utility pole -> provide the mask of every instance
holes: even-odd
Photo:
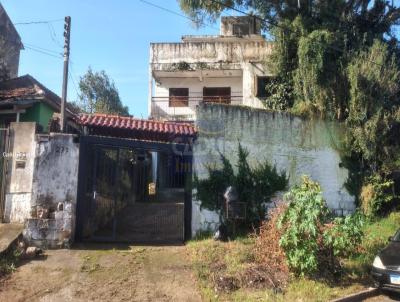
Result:
[[[65,17],[64,32],[64,54],[63,81],[62,88],[61,111],[61,116],[60,120],[61,128],[61,132],[65,132],[65,125],[66,127],[65,118],[65,111],[67,99],[68,76],[69,59],[70,49],[70,38],[71,22],[71,18],[72,17],[69,16]]]

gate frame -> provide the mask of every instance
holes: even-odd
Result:
[[[3,150],[0,149],[1,154],[0,154],[3,158],[3,163],[1,167],[0,166],[1,172],[0,170],[1,175],[0,188],[0,223],[4,223],[5,219],[5,212],[6,192],[9,174],[9,159],[8,154],[10,151],[10,128],[8,127],[6,128],[0,128],[0,132],[4,131],[3,137],[5,141],[3,142],[4,146]]]
[[[90,159],[89,149],[90,145],[102,145],[104,146],[140,149],[148,151],[161,152],[165,152],[171,154],[177,154],[173,152],[177,152],[184,156],[192,163],[192,145],[189,143],[176,143],[164,142],[146,141],[142,140],[92,135],[81,135],[80,138],[79,164],[78,175],[78,185],[76,211],[75,236],[75,241],[82,242],[82,234],[84,218],[84,206],[88,171],[87,164]],[[192,204],[192,166],[185,181],[184,194],[184,241],[190,240],[191,236]]]

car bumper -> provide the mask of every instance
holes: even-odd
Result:
[[[373,267],[371,273],[372,277],[379,287],[387,288],[388,289],[398,291],[400,292],[400,284],[393,284],[390,277],[391,275],[395,275],[400,276],[400,272],[383,269],[380,269]]]

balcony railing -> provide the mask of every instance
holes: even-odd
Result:
[[[201,103],[210,103],[225,104],[238,105],[242,104],[243,96],[229,96],[225,95],[223,96],[188,96],[190,97],[182,96],[152,97],[151,110],[151,117],[155,119],[170,120],[182,120],[192,121],[196,119],[196,107]]]

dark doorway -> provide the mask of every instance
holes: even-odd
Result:
[[[184,146],[175,146],[162,143],[157,143],[112,139],[113,144],[106,144],[109,139],[89,137],[95,143],[85,143],[85,139],[81,140],[81,148],[78,201],[77,212],[77,239],[83,241],[103,241],[126,242],[161,243],[183,242],[190,231],[190,215],[186,215],[189,211],[190,203],[189,198],[191,171],[191,156],[185,156],[183,151],[178,150]]]
[[[214,102],[219,103],[230,104],[231,100],[231,88],[229,87],[204,87],[203,90],[203,101],[206,102]]]
[[[188,107],[189,105],[189,89],[187,88],[169,88],[169,107]]]

